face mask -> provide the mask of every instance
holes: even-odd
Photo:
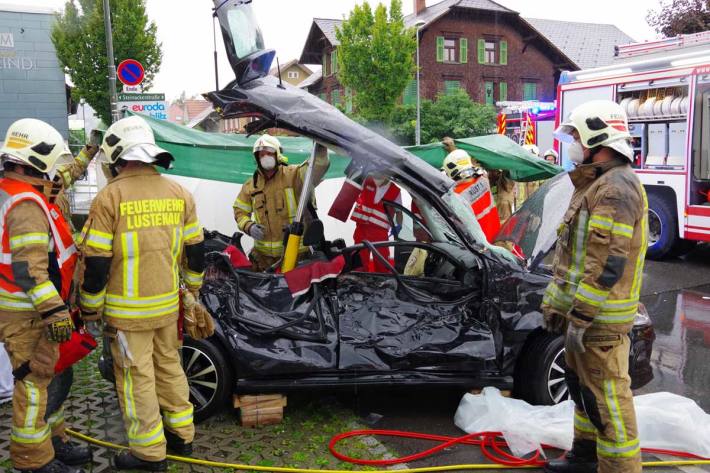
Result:
[[[568,151],[569,159],[574,163],[578,165],[583,163],[584,159],[584,150],[580,142],[576,141],[568,147]]]
[[[260,159],[260,165],[264,170],[268,171],[273,170],[276,166],[276,158],[273,156],[266,156],[261,158]]]

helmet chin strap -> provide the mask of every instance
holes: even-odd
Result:
[[[588,148],[589,150],[589,157],[585,158],[582,164],[592,164],[594,156],[600,152],[602,148],[601,146],[599,146],[592,148]]]

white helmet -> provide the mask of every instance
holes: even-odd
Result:
[[[556,150],[555,150],[551,148],[544,152],[543,158],[550,156],[554,157],[555,161],[557,161],[559,157],[559,155]]]
[[[120,120],[109,127],[105,133],[98,160],[106,162],[113,166],[120,158],[126,161],[137,161],[149,164],[156,164],[168,169],[174,158],[169,152],[155,145],[154,133],[146,121],[141,117],[134,115]]]
[[[532,154],[536,157],[539,157],[539,149],[537,145],[533,144],[527,144],[523,146],[524,149]]]
[[[5,140],[0,151],[3,162],[12,161],[29,166],[43,173],[51,174],[58,166],[71,163],[73,158],[60,133],[52,126],[40,120],[28,118],[15,121],[8,129]]]
[[[630,138],[627,114],[619,104],[609,100],[594,100],[576,107],[569,116],[568,120],[561,124],[554,133],[555,138],[562,142],[572,143],[574,139],[571,134],[574,129],[579,133],[581,144],[588,149],[604,146],[611,148],[626,157],[629,161],[633,161],[633,151],[629,142]]]
[[[263,150],[272,151],[275,155],[278,163],[283,164],[288,164],[288,159],[283,154],[283,148],[279,140],[275,137],[268,134],[264,134],[258,138],[253,147],[253,153],[258,162],[258,152]]]
[[[475,173],[471,158],[465,150],[457,149],[448,154],[443,163],[443,169],[446,173],[448,177],[456,181],[468,178],[474,175]]]

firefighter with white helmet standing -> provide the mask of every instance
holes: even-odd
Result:
[[[70,227],[53,201],[56,196],[50,176],[60,166],[71,162],[72,158],[59,132],[46,123],[33,119],[23,119],[11,124],[0,152],[5,175],[0,181],[0,224],[2,255],[0,266],[0,341],[4,342],[14,370],[13,419],[10,443],[10,454],[14,467],[20,471],[46,473],[78,472],[82,470],[66,466],[86,463],[91,460],[90,450],[64,441],[63,423],[58,415],[45,421],[47,402],[47,388],[55,373],[55,366],[59,357],[59,343],[69,341],[74,327],[67,307],[76,260],[76,249]]]
[[[553,149],[548,149],[543,155],[543,159],[548,162],[552,164],[557,164],[557,163],[559,156],[557,152]]]
[[[307,168],[307,161],[300,165],[288,165],[288,160],[283,154],[281,145],[278,139],[265,133],[254,143],[253,152],[258,167],[251,178],[244,184],[233,206],[235,218],[239,229],[254,239],[254,247],[249,256],[254,271],[263,271],[268,269],[280,260],[284,251],[284,229],[293,222],[297,214],[298,204]],[[317,144],[316,155],[313,172],[313,186],[318,185],[329,168],[329,162],[327,148]],[[304,254],[308,249],[302,246],[299,253]],[[310,213],[314,213],[313,204]]]
[[[474,166],[471,158],[465,150],[457,149],[448,154],[443,163],[443,168],[447,175],[456,182],[455,192],[463,197],[470,206],[480,225],[488,241],[491,242],[500,228],[500,222],[497,209],[485,171],[480,166]]]
[[[629,334],[638,309],[648,231],[647,222],[648,205],[644,189],[631,167],[633,156],[626,114],[619,105],[610,101],[600,100],[586,103],[576,108],[555,133],[557,139],[570,143],[569,158],[579,166],[570,174],[575,190],[560,230],[553,266],[553,280],[549,283],[543,301],[544,324],[549,331],[565,333],[566,381],[575,404],[573,449],[562,459],[550,461],[545,470],[549,472],[619,472],[632,473],[641,471],[641,452],[628,370],[630,343]]]
[[[180,361],[178,323],[182,280],[185,330],[193,338],[204,338],[212,334],[214,328],[212,318],[195,300],[202,284],[204,265],[203,231],[199,223],[193,198],[189,192],[175,182],[160,175],[154,166],[169,168],[173,158],[168,152],[156,146],[152,130],[142,117],[132,116],[115,122],[106,132],[98,160],[109,162],[110,170],[115,176],[95,198],[82,234],[86,270],[80,292],[80,306],[83,320],[98,325],[100,312],[106,324],[105,333],[110,337],[118,395],[130,448],[114,458],[114,470],[137,469],[148,471],[167,471],[166,448],[179,455],[191,455],[194,435],[193,406],[189,400],[188,384]]]

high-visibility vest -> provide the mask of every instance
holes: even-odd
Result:
[[[458,184],[455,189],[455,192],[463,197],[465,201],[469,203],[488,241],[491,242],[500,229],[500,224],[498,212],[490,188],[488,181],[485,177],[481,176],[476,178],[467,180]]]
[[[373,179],[369,178],[364,182],[363,190],[358,197],[355,208],[350,218],[357,223],[376,225],[386,230],[390,230],[390,225],[384,204],[385,201],[396,202],[400,201],[400,189],[394,184],[390,182],[382,198],[376,203],[377,187]]]
[[[77,258],[77,251],[70,228],[57,206],[48,202],[45,196],[28,183],[12,179],[5,178],[0,180],[0,221],[2,225],[0,229],[0,287],[6,295],[21,304],[31,303],[30,297],[18,286],[14,282],[14,277],[12,269],[12,257],[9,234],[6,230],[7,217],[10,211],[18,204],[25,201],[33,201],[43,210],[49,222],[50,230],[49,252],[51,257],[56,259],[59,270],[58,280],[61,286],[56,288],[63,300],[68,301]],[[50,278],[56,285],[57,279],[50,273]]]

